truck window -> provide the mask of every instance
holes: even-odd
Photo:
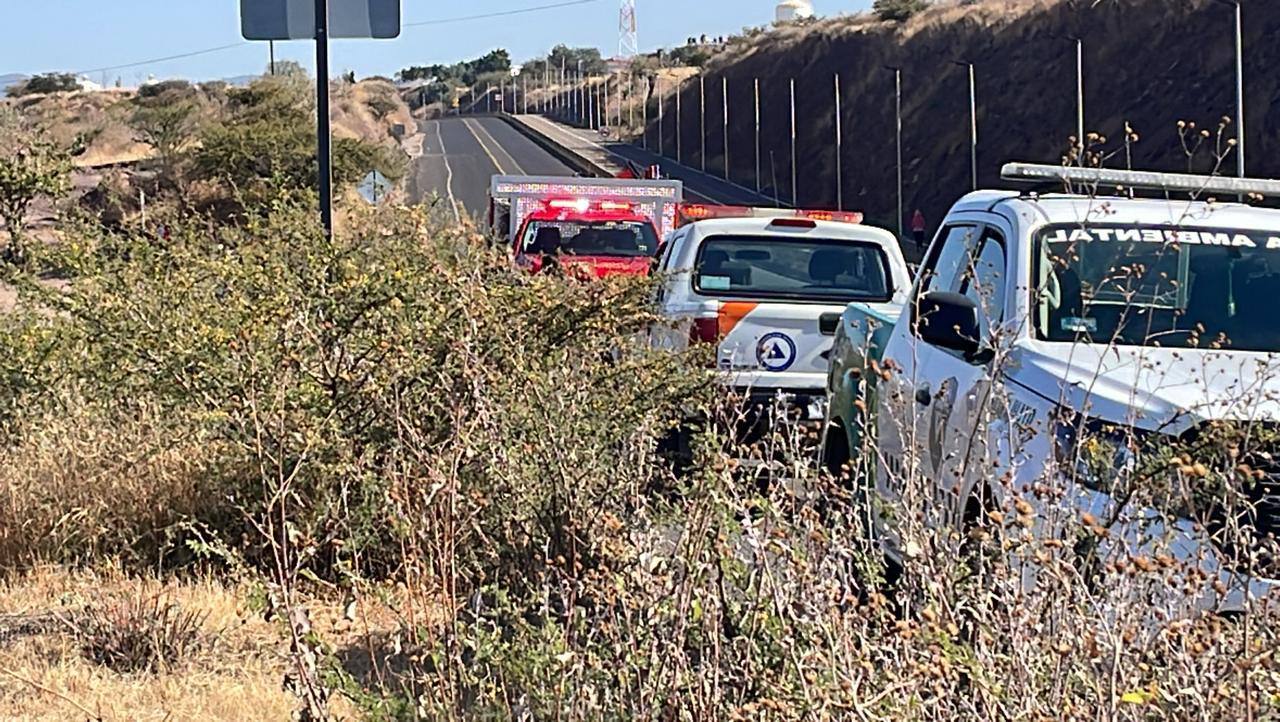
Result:
[[[1111,224],[1062,224],[1049,226],[1037,232],[1033,277],[1040,281],[1032,296],[1036,336],[1044,341],[1149,346],[1214,348],[1280,353],[1280,325],[1275,324],[1275,304],[1280,295],[1280,230],[1240,229]]]
[[[1003,238],[994,231],[987,229],[983,235],[980,248],[966,272],[962,276],[963,282],[959,291],[975,302],[979,309],[979,316],[983,341],[990,339],[991,329],[1003,320],[1006,280],[1006,256]]]
[[[654,256],[659,246],[657,234],[650,223],[643,221],[620,221],[536,220],[529,222],[522,239],[519,252],[528,254],[552,252],[543,245],[555,245],[555,252],[581,256],[610,256],[629,257]]]
[[[842,239],[801,239],[766,236],[725,236],[710,236],[700,245],[694,278],[694,289],[702,295],[823,302],[848,303],[854,301],[883,302],[892,298],[893,290],[886,254],[877,244]]]
[[[940,237],[940,243],[936,244],[923,272],[918,292],[919,296],[934,291],[943,291],[958,292],[978,237],[979,228],[967,224],[947,227]]]

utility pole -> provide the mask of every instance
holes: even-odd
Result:
[[[576,88],[577,93],[576,108],[575,112],[579,123],[583,121],[586,106],[585,99],[585,91],[582,67],[583,63],[580,58],[577,62],[577,72],[576,77],[577,81]]]
[[[705,99],[705,75],[699,73],[700,113],[700,171],[706,173],[706,129],[705,118],[706,114]]]
[[[641,133],[642,143],[642,148],[647,151],[649,147],[647,127],[648,127],[648,114],[647,105],[651,86],[647,75],[645,81],[645,93],[641,99],[642,123]]]
[[[677,81],[677,85],[675,97],[676,118],[675,123],[676,159],[677,163],[683,163],[682,144],[682,111],[682,91],[683,81]]]
[[[758,194],[761,190],[762,186],[761,177],[761,147],[760,138],[761,124],[760,101],[760,82],[758,77],[753,79],[754,97],[754,139],[755,171],[755,189]]]
[[[331,125],[330,110],[329,65],[329,25],[328,0],[315,0],[316,40],[317,107],[318,131],[317,135],[318,185],[322,227],[327,238],[333,237]]]
[[[274,46],[274,40],[269,40],[269,72],[271,76],[276,76],[276,70]],[[105,85],[105,79],[104,81],[104,87]]]
[[[664,106],[661,91],[655,93],[658,117],[658,153],[660,157],[665,157],[664,117]]]
[[[731,168],[730,163],[729,140],[729,116],[728,93],[727,76],[722,76],[722,110],[723,144],[724,177],[727,181],[730,177]]]
[[[834,106],[835,152],[837,208],[842,211],[844,210],[843,193],[842,148],[842,117],[840,76],[837,72],[834,77]]]
[[[904,237],[904,210],[903,187],[902,138],[902,90],[901,77],[902,71],[900,67],[884,66],[894,72],[895,84],[895,129],[897,208],[897,231],[900,242]]]
[[[977,190],[979,181],[978,176],[978,132],[976,86],[976,73],[974,64],[970,62],[953,60],[952,63],[968,69],[970,112],[971,176],[972,190]]]
[[[793,77],[789,83],[790,91],[790,144],[791,166],[791,206],[799,207],[798,200],[797,163],[796,151],[797,143],[795,88],[795,81]]]
[[[1241,0],[1216,0],[1219,4],[1235,6],[1235,25],[1234,29],[1236,61],[1236,144],[1238,177],[1246,178],[1245,129],[1244,63],[1243,30],[1243,10]],[[1242,194],[1240,200],[1245,200]]]

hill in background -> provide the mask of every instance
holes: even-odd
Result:
[[[775,177],[783,201],[790,195],[789,79],[795,79],[797,96],[799,204],[831,208],[837,204],[835,171],[834,74],[840,73],[843,98],[845,207],[864,210],[871,221],[892,226],[895,218],[894,75],[885,66],[903,67],[905,213],[921,207],[931,224],[939,220],[953,201],[969,189],[969,93],[966,69],[951,61],[973,61],[977,73],[980,185],[998,187],[1001,164],[1014,160],[1060,163],[1076,127],[1075,45],[1064,37],[1083,36],[1086,48],[1086,129],[1106,135],[1111,167],[1124,166],[1123,136],[1126,121],[1141,135],[1132,155],[1135,168],[1188,170],[1176,122],[1186,120],[1215,131],[1222,117],[1235,115],[1233,14],[1231,8],[1206,0],[1114,0],[1096,5],[1058,0],[987,0],[971,4],[943,3],[903,24],[878,22],[866,14],[784,27],[735,41],[706,67],[706,165],[715,171],[723,168],[721,77],[728,78],[731,176],[743,185],[755,185],[753,79],[761,78],[761,177],[767,189]],[[1247,3],[1245,32],[1250,176],[1280,176],[1280,140],[1272,130],[1280,125],[1280,78],[1273,72],[1280,50],[1271,39],[1280,29],[1280,4]],[[686,163],[699,164],[698,83],[684,83],[682,141]],[[672,100],[667,99],[666,147],[669,155],[675,143]],[[1234,156],[1221,167],[1224,174],[1236,172]],[[657,139],[656,123],[649,128],[651,145]]]

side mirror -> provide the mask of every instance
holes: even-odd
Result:
[[[921,297],[916,305],[914,322],[917,335],[928,344],[949,350],[961,352],[968,360],[977,360],[982,353],[981,330],[978,307],[973,300],[961,294],[946,292],[930,292]]]

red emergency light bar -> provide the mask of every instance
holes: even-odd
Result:
[[[635,213],[637,209],[636,204],[630,202],[613,200],[596,200],[585,198],[558,198],[545,201],[544,207],[553,210],[569,210],[581,213],[592,211],[611,213]]]
[[[790,209],[721,205],[691,204],[681,204],[679,213],[681,225],[703,220],[724,218],[785,217],[807,219],[813,221],[825,221],[858,224],[863,223],[864,215],[859,212],[805,209]]]

